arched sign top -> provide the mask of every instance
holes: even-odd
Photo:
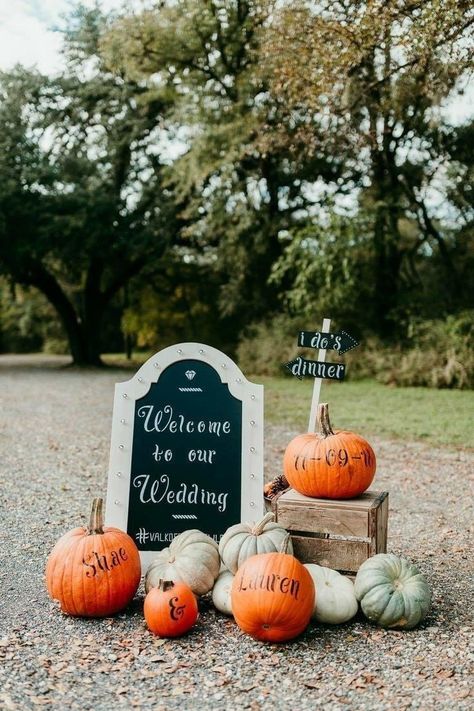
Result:
[[[132,379],[126,382],[134,387],[138,383],[141,387],[138,391],[145,395],[146,384],[149,388],[152,382],[156,382],[166,367],[172,363],[189,359],[193,359],[209,363],[219,375],[221,382],[228,384],[230,392],[236,397],[241,399],[242,393],[242,385],[255,388],[255,397],[257,397],[260,390],[263,396],[263,386],[254,384],[248,381],[236,363],[229,357],[218,349],[201,343],[188,342],[174,345],[166,348],[149,358],[140,368]]]
[[[164,349],[147,360],[130,380],[116,385],[113,416],[106,516],[106,523],[126,530],[138,545],[143,563],[148,564],[156,551],[168,546],[175,535],[190,528],[198,528],[218,540],[227,527],[242,520],[257,520],[263,512],[263,386],[251,383],[231,359],[215,348],[199,343],[182,343]]]

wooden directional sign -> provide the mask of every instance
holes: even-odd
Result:
[[[228,527],[243,520],[258,520],[263,512],[263,386],[249,382],[231,359],[211,346],[195,343],[183,343],[162,350],[147,361],[130,381],[116,384],[112,432],[106,515],[106,524],[126,531],[136,541],[143,564],[150,563],[156,552],[168,546],[176,535],[188,529],[199,529],[218,540]]]
[[[341,355],[354,348],[360,344],[346,331],[342,330],[338,332],[304,331],[300,332],[298,338],[298,345],[301,347],[307,347],[334,350]]]
[[[345,373],[345,364],[329,363],[322,361],[313,361],[299,356],[285,365],[290,371],[290,372],[301,380],[305,376],[309,376],[314,378],[325,379],[343,380]]]
[[[300,331],[298,338],[298,346],[318,349],[318,360],[314,361],[299,356],[285,365],[291,373],[301,380],[305,375],[314,378],[313,392],[308,427],[308,432],[314,432],[316,427],[317,411],[321,387],[323,379],[343,380],[345,373],[345,365],[340,363],[326,363],[326,350],[334,350],[340,355],[359,345],[357,341],[345,331],[331,332],[331,322],[330,318],[324,318],[321,331]]]

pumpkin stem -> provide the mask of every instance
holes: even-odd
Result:
[[[328,403],[321,403],[318,405],[317,418],[319,429],[319,435],[324,438],[334,434],[332,427],[330,422],[329,415]]]
[[[103,527],[104,522],[103,517],[103,498],[98,497],[93,500],[89,524],[89,535],[100,534],[104,534]]]
[[[268,522],[273,521],[275,517],[273,512],[268,512],[261,521],[255,524],[254,525],[251,531],[252,535],[257,536],[263,532],[264,528]]]
[[[175,583],[173,581],[169,581],[161,579],[158,582],[156,587],[157,587],[163,592],[165,592],[170,589],[174,587]]]
[[[287,554],[288,552],[288,547],[291,536],[290,533],[287,533],[281,545],[279,552],[283,554]]]

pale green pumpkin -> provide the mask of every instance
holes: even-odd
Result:
[[[274,514],[269,511],[262,520],[257,523],[237,523],[226,530],[219,542],[219,553],[225,567],[235,575],[239,567],[249,558],[255,555],[268,553],[279,552],[281,547],[287,536],[287,532],[281,525],[273,522]],[[293,549],[291,539],[287,544],[287,552],[292,555]]]
[[[365,561],[360,567],[355,580],[355,594],[361,605],[362,610],[368,619],[383,627],[392,628],[412,629],[422,621],[427,614],[431,604],[431,592],[425,577],[421,574],[417,568],[408,561],[393,554],[378,554]]]
[[[234,576],[229,570],[222,570],[214,585],[212,592],[212,600],[216,608],[221,612],[227,615],[232,615],[231,594],[231,590],[234,578]]]
[[[169,547],[157,553],[148,570],[145,577],[145,589],[147,593],[154,587],[158,585],[160,580],[185,582],[191,589],[195,595],[204,595],[212,589],[215,581],[219,575],[220,565],[218,546],[214,540],[204,533],[195,529],[182,532],[174,538]]]

